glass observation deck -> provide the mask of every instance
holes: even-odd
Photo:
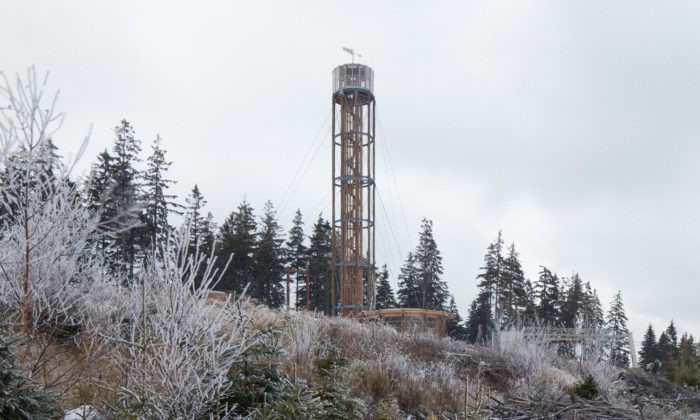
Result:
[[[333,71],[333,93],[335,94],[342,90],[348,89],[353,90],[363,90],[373,94],[373,78],[374,80],[373,70],[368,66],[360,64],[346,64],[336,67]]]

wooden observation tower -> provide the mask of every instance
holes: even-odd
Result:
[[[339,313],[343,316],[354,316],[365,310],[372,310],[375,306],[375,102],[373,91],[373,71],[369,66],[354,63],[337,66],[333,71],[332,122],[332,259],[331,301],[332,313]],[[339,291],[339,307],[337,296]]]

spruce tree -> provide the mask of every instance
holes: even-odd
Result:
[[[673,319],[664,332],[660,335],[659,339],[658,348],[661,361],[663,365],[663,369],[668,378],[669,375],[668,371],[672,365],[672,362],[676,357],[678,350],[678,334]]]
[[[501,294],[502,281],[504,268],[503,245],[502,233],[499,229],[496,240],[488,246],[486,254],[484,258],[485,265],[481,268],[482,272],[477,276],[479,292],[479,313],[485,316],[486,312],[483,308],[484,300],[488,302],[490,316],[489,325],[492,319],[500,324],[502,316],[502,310],[499,304],[499,297]]]
[[[386,265],[382,265],[382,270],[378,273],[377,278],[376,301],[376,309],[396,308],[397,303],[389,281],[389,273]]]
[[[686,386],[697,387],[700,383],[700,366],[698,358],[698,349],[692,335],[684,333],[679,341],[677,354],[669,367],[667,377],[672,382]]]
[[[97,156],[97,163],[93,164],[91,169],[90,174],[86,188],[86,193],[87,207],[99,216],[99,221],[98,230],[103,233],[108,233],[111,223],[116,216],[116,209],[115,204],[110,198],[114,184],[113,173],[113,159],[106,149]],[[108,235],[100,235],[99,243],[97,244],[98,250],[102,255],[109,258],[111,253],[109,247],[112,242]]]
[[[17,364],[17,355],[12,348],[18,339],[8,340],[4,337],[0,337],[0,417],[4,419],[28,420],[37,419],[62,418],[62,412],[57,395],[42,387],[20,374]]]
[[[481,291],[470,305],[468,317],[466,322],[467,338],[469,342],[480,344],[490,338],[490,331],[493,326],[493,315],[491,311],[490,294],[485,291]]]
[[[677,329],[676,329],[674,321],[672,320],[669,325],[665,331],[668,337],[669,337],[670,343],[675,351],[678,347],[678,336]]]
[[[250,286],[249,295],[267,305],[274,308],[282,305],[284,298],[283,284],[284,280],[284,257],[282,247],[283,240],[280,236],[281,228],[276,218],[276,213],[271,202],[266,201],[260,223],[260,229],[257,235],[253,265],[253,281]]]
[[[219,240],[218,232],[218,228],[214,220],[212,213],[208,212],[206,217],[203,222],[203,229],[201,239],[200,252],[207,256],[207,257],[211,257],[213,252],[216,248]]]
[[[540,265],[541,269],[539,277],[534,286],[535,291],[535,295],[538,301],[537,310],[537,315],[540,321],[546,325],[556,325],[560,317],[559,309],[560,305],[560,297],[559,280],[556,274],[552,273],[548,268]]]
[[[505,324],[513,323],[522,319],[525,310],[528,303],[528,298],[525,288],[525,278],[518,255],[513,242],[508,249],[508,254],[503,261],[503,271],[500,276],[501,284],[499,288],[498,307],[501,308],[502,318],[501,322]]]
[[[328,221],[325,221],[320,214],[317,222],[313,225],[308,254],[310,281],[310,305],[311,309],[330,315],[335,305],[331,303],[330,291],[331,273],[331,227]],[[305,297],[305,289],[303,294]]]
[[[595,289],[592,289],[590,283],[586,282],[584,286],[581,309],[582,317],[582,326],[594,329],[602,328],[605,322],[603,312],[602,305]]]
[[[203,216],[204,208],[207,203],[197,184],[195,184],[187,198],[185,199],[186,203],[185,210],[185,218],[189,226],[190,253],[195,253],[195,251],[199,251],[207,229],[206,222]]]
[[[449,304],[447,308],[447,312],[451,315],[451,319],[447,320],[446,324],[447,334],[450,337],[460,340],[467,340],[467,330],[460,315],[453,295],[451,295]]]
[[[528,278],[524,284],[524,293],[522,307],[522,313],[521,318],[524,322],[529,323],[534,322],[537,318],[537,307],[536,305],[534,288],[532,284]]]
[[[584,292],[583,285],[578,273],[574,273],[569,283],[569,287],[566,293],[566,298],[561,309],[560,324],[567,328],[578,328],[582,326],[582,306],[584,298]]]
[[[289,232],[284,251],[285,255],[285,262],[288,267],[298,270],[305,270],[308,266],[308,248],[305,244],[305,236],[303,228],[304,223],[301,211],[297,209],[292,223],[292,227]],[[296,296],[295,307],[303,307],[305,304],[306,294],[305,296],[306,279],[305,275],[301,273],[295,273],[295,279],[298,292]],[[299,290],[302,286],[305,290]]]
[[[418,245],[416,249],[415,256],[417,271],[417,285],[418,287],[420,308],[435,310],[444,310],[447,300],[448,295],[447,284],[441,278],[443,273],[442,258],[433,236],[433,221],[424,218],[422,221]]]
[[[86,186],[87,200],[87,207],[94,212],[101,212],[101,221],[114,216],[114,213],[108,215],[104,207],[113,184],[112,171],[112,158],[108,151],[105,150],[97,155],[97,162],[92,165],[88,182]]]
[[[499,296],[502,296],[501,290],[503,281],[505,260],[503,256],[503,243],[502,233],[499,229],[496,239],[487,247],[487,251],[484,257],[484,266],[480,268],[482,272],[476,277],[479,281],[477,296],[471,304],[466,324],[468,340],[474,343],[479,336],[481,340],[486,340],[488,332],[496,323],[500,324],[502,317]]]
[[[168,194],[167,190],[176,182],[166,178],[166,172],[173,163],[166,160],[165,155],[166,151],[161,146],[162,138],[158,135],[152,144],[152,153],[147,160],[147,169],[144,175],[144,195],[143,200],[145,204],[144,210],[146,221],[146,245],[155,248],[161,243],[165,242],[173,229],[168,220],[169,213],[178,213],[178,204],[173,200],[177,197],[172,194]]]
[[[651,324],[649,324],[644,336],[639,354],[640,358],[639,359],[640,366],[646,370],[653,371],[657,361],[659,358],[659,353],[657,345],[655,332]]]
[[[609,355],[611,364],[619,367],[626,368],[629,366],[629,341],[628,336],[629,332],[627,328],[627,318],[625,314],[621,293],[619,290],[612,301],[608,314],[606,325],[608,332],[612,336]]]
[[[409,252],[408,256],[404,264],[401,268],[398,278],[398,289],[397,291],[398,303],[400,307],[409,308],[416,308],[420,307],[421,299],[421,295],[418,283],[418,270],[413,252]]]
[[[657,347],[660,362],[662,363],[662,366],[666,366],[673,357],[673,353],[670,339],[665,330],[659,336]]]
[[[111,192],[108,198],[108,206],[114,209],[115,216],[113,220],[112,229],[114,233],[116,254],[113,260],[114,268],[118,271],[126,273],[129,277],[133,277],[142,249],[140,245],[143,233],[141,228],[142,224],[141,181],[141,174],[135,166],[140,161],[139,156],[141,149],[141,142],[135,138],[133,128],[128,121],[122,120],[115,130],[115,139],[112,152],[112,162],[111,166],[113,185]]]
[[[220,229],[221,241],[221,246],[218,253],[218,263],[221,264],[231,258],[230,264],[217,288],[226,291],[240,293],[253,281],[254,258],[256,250],[256,235],[257,225],[252,207],[244,200],[238,207],[236,211],[232,212],[222,225]]]

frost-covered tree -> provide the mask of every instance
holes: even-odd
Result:
[[[376,303],[376,309],[396,308],[397,304],[394,294],[389,281],[389,272],[385,263],[377,276]]]
[[[628,336],[629,332],[627,328],[627,317],[625,313],[620,290],[618,291],[612,302],[607,316],[606,327],[609,333],[612,337],[609,353],[610,362],[616,366],[626,368],[629,364],[629,341]]]
[[[284,298],[283,284],[284,280],[284,258],[282,246],[283,240],[280,235],[281,228],[276,218],[276,213],[271,201],[266,201],[257,236],[253,264],[253,280],[249,287],[248,295],[271,307],[277,307],[282,305]]]
[[[80,196],[75,185],[67,179],[71,166],[57,159],[50,138],[61,125],[64,116],[55,109],[57,94],[47,104],[44,96],[48,78],[38,79],[35,69],[30,67],[24,79],[18,75],[14,84],[1,74],[4,83],[0,88],[0,163],[3,175],[0,191],[0,205],[3,209],[1,227],[0,260],[4,280],[0,285],[3,307],[16,309],[20,316],[19,323],[26,332],[38,327],[39,322],[58,323],[57,317],[71,317],[79,297],[66,291],[56,290],[58,280],[66,282],[74,278],[94,274],[89,265],[80,266],[92,262],[85,252],[88,238],[94,227],[93,220],[79,204]],[[67,306],[63,314],[57,313],[55,304],[47,308],[46,298]]]
[[[129,280],[114,311],[119,321],[105,325],[100,336],[110,342],[115,351],[111,363],[123,379],[119,403],[110,408],[115,418],[130,418],[137,415],[147,418],[225,418],[233,407],[222,404],[220,400],[233,385],[229,373],[230,369],[259,338],[249,332],[250,317],[241,307],[241,301],[233,299],[214,307],[207,301],[208,292],[221,278],[212,265],[207,265],[207,256],[198,252],[186,259],[190,242],[187,229],[181,229],[159,253],[149,255],[158,261],[147,264],[136,279]],[[195,275],[201,267],[205,273],[198,286]]]
[[[236,211],[232,212],[222,225],[220,229],[221,241],[221,246],[218,253],[220,262],[226,260],[231,256],[231,263],[221,282],[218,287],[222,290],[240,293],[254,280],[254,259],[257,241],[256,234],[257,228],[253,208],[244,200],[238,207]]]

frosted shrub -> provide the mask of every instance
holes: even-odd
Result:
[[[537,399],[557,398],[565,393],[570,393],[576,385],[582,383],[590,374],[598,385],[602,393],[614,393],[617,389],[619,370],[605,361],[601,356],[604,345],[604,337],[598,335],[585,338],[584,342],[575,345],[577,356],[573,358],[558,355],[558,345],[551,340],[546,328],[542,327],[525,333],[522,329],[511,328],[495,335],[492,344],[492,350],[496,359],[492,362],[496,370],[504,370],[500,377],[509,379],[507,386],[513,396]]]
[[[414,358],[398,349],[387,350],[372,359],[355,361],[352,367],[357,383],[356,388],[364,391],[370,399],[380,400],[389,397],[395,397],[403,408],[409,410],[439,411],[458,410],[464,387],[462,380],[458,376],[458,370],[455,364],[449,360],[434,362],[422,362]]]
[[[445,354],[452,352],[457,354],[464,349],[450,339],[441,338],[429,333],[413,332],[400,332],[381,323],[363,323],[348,318],[331,318],[304,312],[290,312],[288,328],[285,333],[285,346],[290,356],[288,370],[310,381],[314,380],[313,371],[317,360],[323,357],[325,346],[330,345],[337,349],[341,356],[350,362],[344,375],[355,393],[370,401],[379,402],[395,399],[404,410],[415,412],[437,412],[459,408],[463,397],[464,384],[460,377],[461,372],[455,361]]]
[[[24,235],[24,227],[20,224],[8,224],[2,233],[0,240],[0,261],[5,279],[0,285],[0,302],[9,308],[19,311],[25,300],[29,330],[71,327],[85,323],[90,318],[91,302],[87,300],[96,298],[95,292],[105,286],[105,282],[101,260],[93,255],[90,240],[94,235],[96,223],[88,211],[76,203],[77,195],[75,188],[64,183],[59,183],[48,198],[31,197],[28,204],[34,216],[27,225],[31,234],[27,239]],[[26,269],[30,275],[25,297],[23,275]],[[28,265],[25,265],[26,247],[29,251]]]
[[[502,377],[509,379],[508,387],[511,395],[535,399],[557,398],[576,383],[576,377],[559,366],[559,358],[556,347],[550,344],[547,334],[543,331],[539,333],[528,335],[521,329],[513,329],[502,331],[495,335],[491,346],[497,359],[494,363],[504,370]]]
[[[122,394],[135,406],[149,405],[151,416],[170,418],[197,418],[208,413],[220,414],[231,407],[218,407],[219,401],[231,385],[228,375],[230,368],[255,341],[249,334],[248,325],[251,317],[242,308],[240,299],[219,306],[207,303],[207,292],[219,278],[204,255],[186,256],[189,234],[187,229],[183,229],[173,238],[172,246],[164,250],[161,258],[151,260],[137,278],[123,291],[126,297],[118,311],[118,321],[111,324],[112,330],[101,335],[118,347],[114,363],[122,378]],[[201,283],[194,282],[196,275],[206,263]]]
[[[289,356],[290,370],[296,376],[298,375],[308,379],[312,377],[315,361],[320,352],[321,337],[328,326],[329,322],[327,318],[310,313],[304,312],[290,312],[289,317],[288,326],[284,331],[285,347]]]

